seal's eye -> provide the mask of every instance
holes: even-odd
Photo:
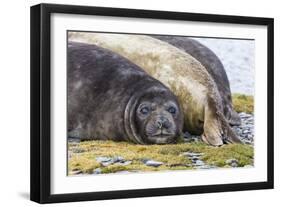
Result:
[[[168,108],[168,112],[172,114],[175,114],[176,112],[176,108],[172,106]]]
[[[141,108],[140,112],[144,115],[147,115],[149,112],[149,108],[145,106],[146,107]]]

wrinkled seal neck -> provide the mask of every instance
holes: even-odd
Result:
[[[143,140],[137,131],[135,121],[135,111],[139,100],[144,93],[135,93],[135,94],[131,96],[126,106],[124,114],[124,121],[125,129],[127,136],[128,141],[139,144],[145,144],[143,141]]]

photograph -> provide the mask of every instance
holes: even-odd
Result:
[[[162,172],[186,170],[200,171],[205,170],[219,170],[231,168],[255,168],[255,160],[255,39],[199,36],[185,36],[160,34],[117,33],[102,31],[90,31],[68,30],[66,34],[67,48],[66,62],[67,68],[67,131],[66,135],[67,145],[67,176],[96,176],[108,174],[124,174]]]
[[[274,18],[219,14],[197,13],[77,5],[39,4],[31,7],[31,71],[30,75],[31,83],[30,190],[31,200],[40,203],[47,203],[81,201],[207,193],[266,189],[272,189],[274,185],[273,125],[274,121],[273,98]]]

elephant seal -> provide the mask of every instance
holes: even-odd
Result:
[[[169,44],[151,37],[142,35],[113,34],[86,32],[69,32],[68,35],[69,40],[74,41],[94,44],[120,54],[136,64],[153,77],[165,84],[178,98],[184,113],[184,129],[193,134],[202,135],[202,139],[207,143],[214,146],[219,146],[226,142],[241,142],[240,140],[230,127],[223,113],[222,101],[216,85],[214,81],[202,64],[190,55],[175,47]]]
[[[229,81],[223,65],[222,63],[214,52],[196,40],[188,37],[180,36],[153,35],[151,36],[153,37],[166,42],[184,51],[192,56],[196,59],[203,65],[214,80],[216,84],[221,97],[223,106],[224,114],[230,125],[241,125],[241,120],[237,112],[233,109],[231,92],[230,87]]]
[[[68,136],[74,138],[79,138],[83,140],[96,139],[122,141],[130,141],[139,144],[158,144],[175,143],[181,134],[183,125],[183,114],[176,97],[170,90],[159,81],[153,78],[140,68],[123,57],[108,50],[92,45],[69,42],[68,47],[67,70],[68,84],[67,88],[68,92]]]

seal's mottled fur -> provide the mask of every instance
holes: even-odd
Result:
[[[222,101],[215,82],[201,63],[191,56],[183,51],[169,44],[151,37],[142,35],[104,34],[106,33],[69,32],[69,36],[70,40],[98,45],[99,46],[113,51],[127,58],[142,68],[153,77],[159,80],[171,89],[178,98],[183,109],[184,115],[184,129],[194,134],[202,134],[203,140],[212,145],[222,145],[224,141],[231,142],[240,142],[239,138],[233,132],[224,116],[223,111]]]
[[[135,64],[115,53],[97,46],[70,42],[68,45],[68,63],[67,67],[68,87],[68,133],[69,137],[76,137],[82,139],[110,139],[118,141],[129,141],[141,144],[162,144],[175,142],[181,133],[183,124],[183,118],[181,109],[174,94],[165,86],[159,81],[153,78]],[[154,107],[149,114],[142,115],[138,115],[139,105],[145,103],[149,111],[150,103]],[[165,109],[171,104],[177,112],[172,115]]]
[[[233,109],[231,92],[228,78],[223,65],[215,53],[205,46],[196,40],[188,37],[178,36],[154,35],[151,36],[153,37],[166,42],[184,51],[192,56],[196,59],[203,65],[214,80],[217,86],[219,92],[221,96],[223,105],[224,113],[225,116],[231,125],[241,125],[241,120],[237,112]]]

